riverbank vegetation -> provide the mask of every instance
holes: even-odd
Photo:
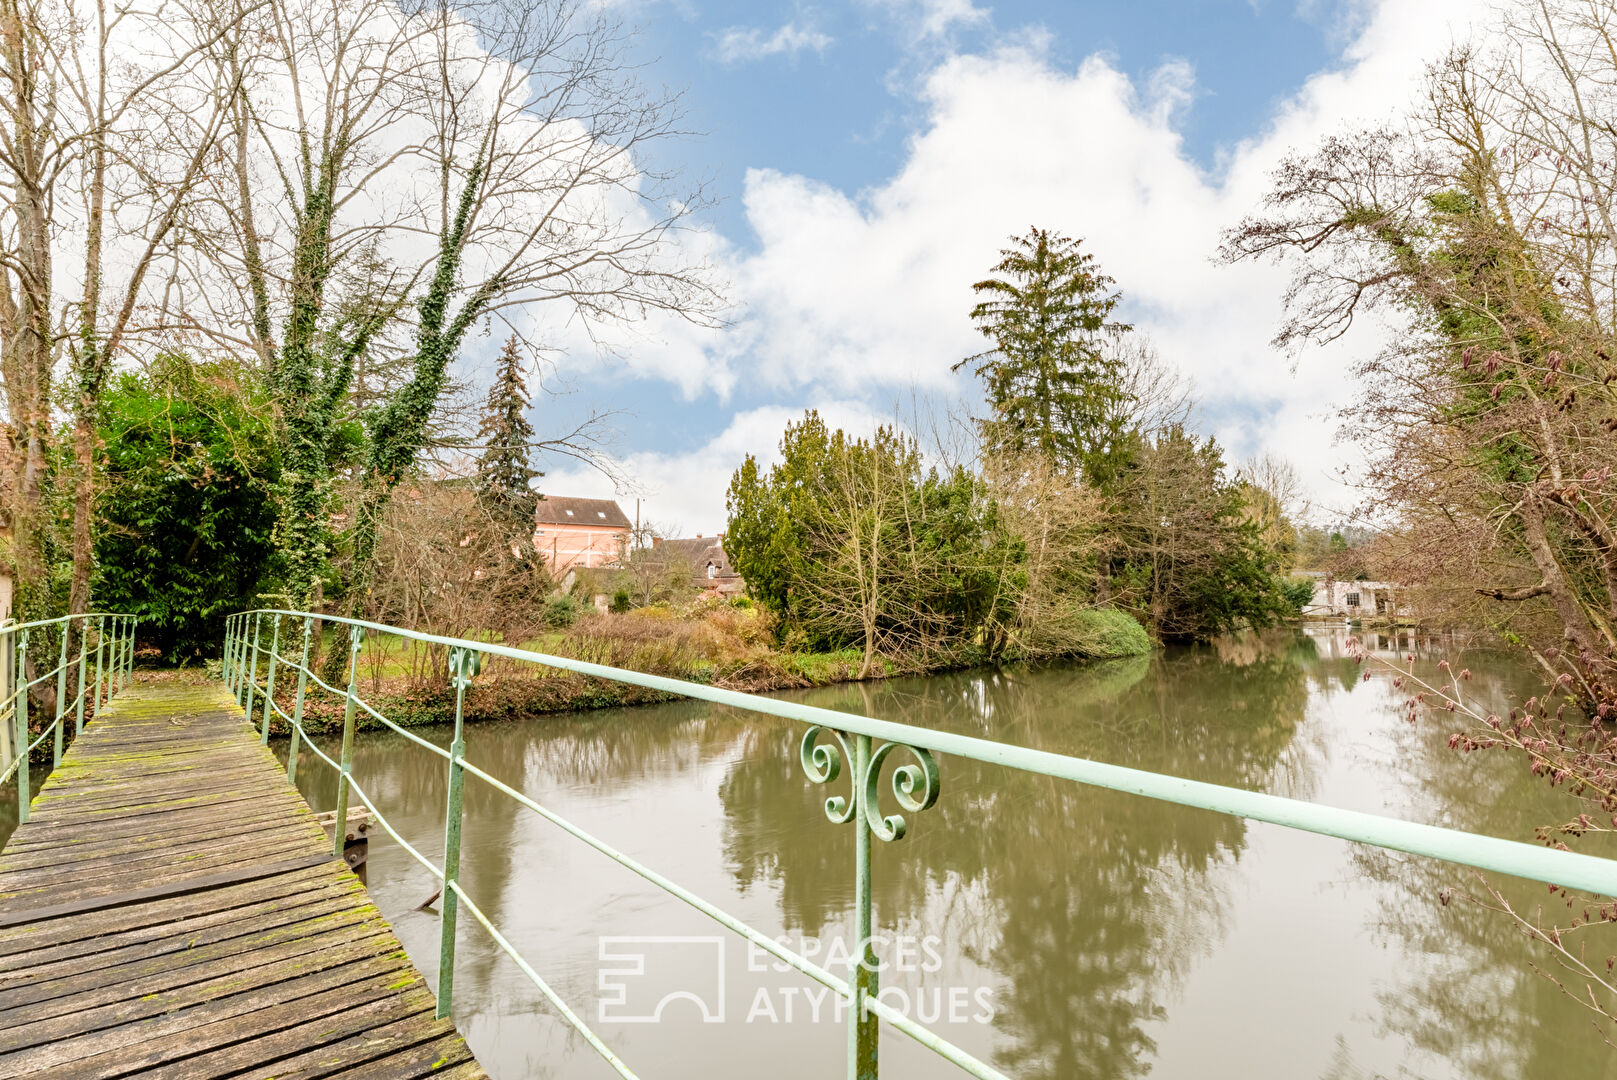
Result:
[[[1297,539],[1281,468],[1269,462],[1231,473],[1215,440],[1191,432],[1189,394],[1132,328],[1111,318],[1122,296],[1077,241],[1036,227],[1005,250],[990,276],[973,286],[981,299],[970,314],[986,338],[987,350],[965,360],[984,385],[986,411],[966,424],[963,438],[924,449],[915,435],[885,424],[865,438],[829,428],[813,410],[785,428],[777,462],[765,468],[751,455],[731,479],[727,549],[757,602],[777,617],[784,638],[817,647],[858,647],[869,665],[878,656],[933,664],[969,655],[982,661],[1126,655],[1146,650],[1152,640],[1202,640],[1232,629],[1265,626],[1302,611],[1312,587],[1288,576]]]
[[[1333,341],[1363,314],[1385,312],[1397,330],[1383,349],[1358,363],[1362,396],[1346,410],[1347,428],[1371,459],[1365,488],[1387,526],[1372,555],[1390,578],[1424,586],[1426,603],[1455,621],[1489,625],[1522,642],[1593,701],[1611,701],[1617,687],[1617,497],[1611,483],[1617,455],[1617,188],[1611,174],[1617,139],[1599,116],[1612,105],[1617,69],[1608,46],[1617,30],[1606,7],[1574,0],[1510,8],[1494,40],[1455,47],[1429,74],[1427,91],[1402,124],[1335,137],[1284,162],[1262,210],[1226,236],[1225,255],[1233,260],[1277,256],[1296,268],[1280,347]]]
[[[1546,843],[1569,845],[1617,826],[1617,744],[1609,727],[1617,714],[1617,271],[1617,134],[1608,120],[1617,106],[1617,19],[1610,5],[1576,0],[1506,6],[1489,37],[1455,46],[1430,69],[1424,93],[1400,123],[1334,137],[1284,162],[1261,211],[1226,236],[1226,257],[1279,257],[1296,269],[1280,346],[1334,341],[1367,313],[1383,313],[1392,329],[1384,348],[1357,363],[1363,395],[1346,410],[1347,428],[1370,458],[1365,491],[1387,528],[1365,554],[1382,576],[1421,587],[1423,607],[1446,621],[1485,626],[1529,650],[1547,676],[1546,690],[1505,713],[1479,707],[1467,690],[1468,672],[1457,662],[1435,681],[1401,670],[1412,718],[1430,709],[1467,724],[1451,740],[1455,749],[1515,752],[1534,773],[1573,796],[1568,822],[1543,830]],[[1550,975],[1588,1008],[1608,1042],[1617,1032],[1617,986],[1587,930],[1617,919],[1603,899],[1570,898],[1564,911],[1518,911],[1489,889],[1477,899],[1504,911],[1555,956]]]

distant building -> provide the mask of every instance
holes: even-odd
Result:
[[[628,547],[632,525],[615,501],[561,496],[541,497],[536,513],[535,546],[547,563],[552,574],[558,577],[575,568],[591,568],[615,565]]]
[[[1312,602],[1305,610],[1305,615],[1359,619],[1410,619],[1415,617],[1413,609],[1401,586],[1388,582],[1364,581],[1342,581],[1322,576],[1315,579]]]
[[[699,589],[723,596],[739,595],[745,591],[745,582],[733,568],[723,545],[724,533],[711,537],[698,536],[693,538],[671,539],[654,539],[653,543],[659,552],[690,563],[693,571],[693,582]]]

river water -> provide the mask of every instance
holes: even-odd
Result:
[[[887,999],[1014,1077],[1183,1080],[1615,1077],[1617,1064],[1580,1007],[1529,968],[1530,947],[1499,915],[1438,899],[1445,886],[1475,887],[1469,872],[1321,837],[945,757],[939,804],[911,818],[908,838],[874,847],[874,902]],[[1386,672],[1363,681],[1340,629],[1257,635],[1130,661],[895,680],[786,695],[815,704],[1186,777],[1516,839],[1571,814],[1571,803],[1503,754],[1449,751],[1443,718],[1407,722]],[[555,988],[641,1076],[661,1080],[804,1079],[842,1076],[846,1033],[835,1001],[688,907],[475,780],[468,778],[462,868],[467,891]],[[832,790],[809,783],[797,762],[797,726],[697,702],[471,726],[467,757],[571,821],[772,936],[780,936],[845,976],[854,900],[852,829],[828,822],[820,804]],[[614,1075],[463,913],[454,1016],[494,1078]],[[387,732],[359,737],[354,772],[403,834],[436,860],[442,854],[443,761]],[[430,980],[437,955],[437,916],[413,909],[434,890],[429,875],[386,837],[373,841],[367,874],[374,896]],[[1466,689],[1499,708],[1538,689],[1515,655],[1367,635],[1365,644],[1387,655],[1415,650],[1428,670],[1440,654],[1479,673]],[[961,1075],[901,1034],[882,1032],[882,1077],[893,1079]],[[305,753],[298,782],[320,810],[335,798],[330,771]],[[1528,906],[1549,899],[1543,887],[1501,883]],[[424,729],[424,737],[447,745],[448,730]]]

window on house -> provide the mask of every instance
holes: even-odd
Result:
[[[569,509],[565,510],[565,514],[570,517],[574,516],[574,511]]]
[[[1358,607],[1360,604],[1360,594],[1356,592],[1349,592],[1346,597],[1346,604],[1350,607]]]
[[[597,511],[597,516],[602,519],[605,519],[606,516],[604,512]]]

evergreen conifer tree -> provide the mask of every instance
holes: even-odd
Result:
[[[988,451],[1013,455],[1037,453],[1061,470],[1101,483],[1113,473],[1126,434],[1116,423],[1126,396],[1122,366],[1115,354],[1102,348],[1102,337],[1120,335],[1132,328],[1110,318],[1122,295],[1112,290],[1114,280],[1100,272],[1093,256],[1079,250],[1081,241],[1035,227],[1002,251],[993,276],[972,285],[980,299],[970,314],[993,348],[955,364],[955,370],[969,364],[984,383],[991,415],[979,422]]]
[[[479,503],[491,518],[515,536],[532,536],[539,497],[532,482],[544,474],[530,465],[530,452],[534,431],[525,414],[529,403],[517,341],[514,335],[505,345],[498,360],[495,379],[484,407],[478,433],[485,448],[479,460],[475,483]]]

